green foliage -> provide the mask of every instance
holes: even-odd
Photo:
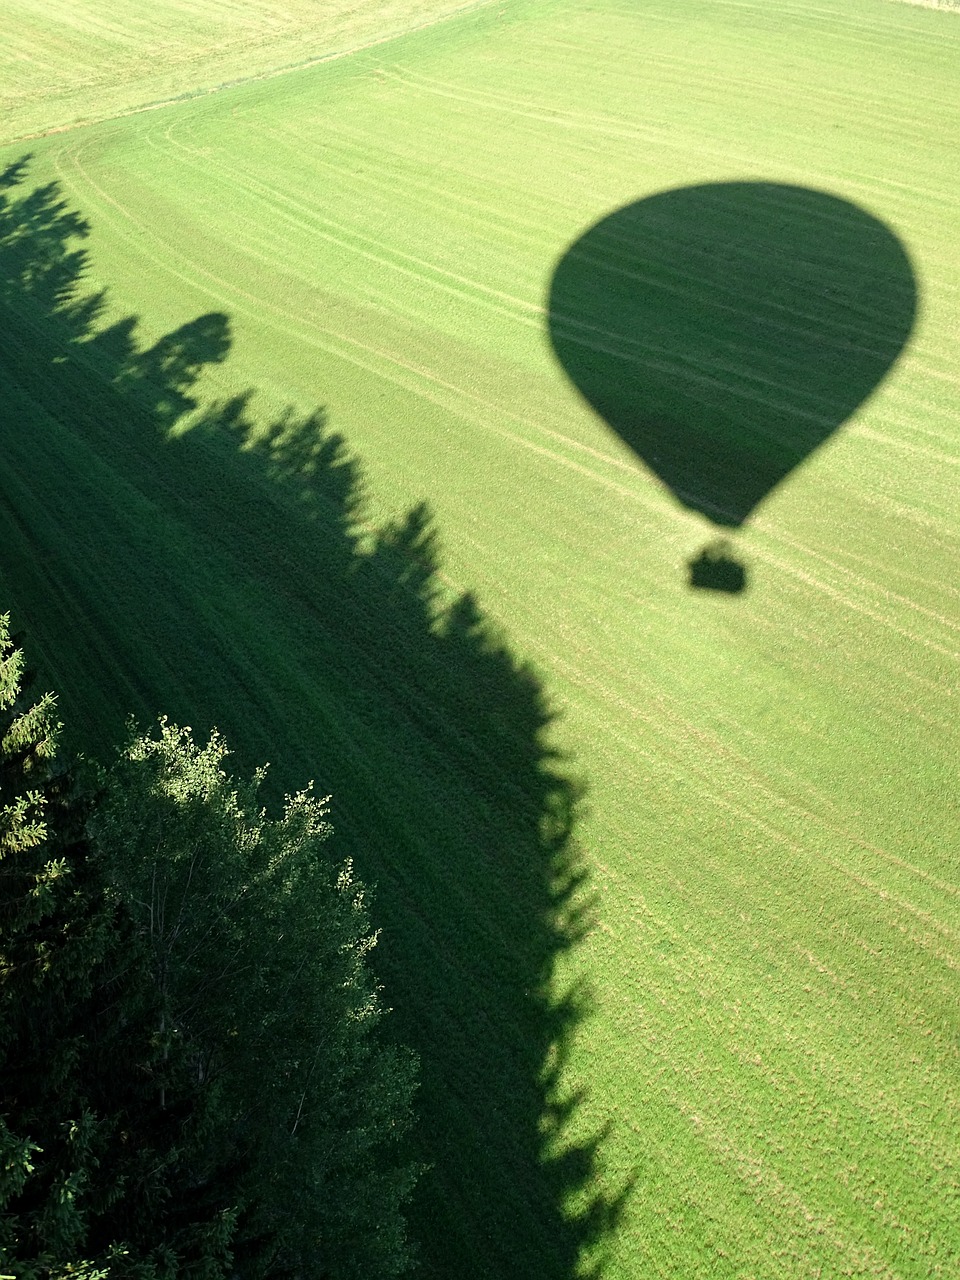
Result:
[[[262,771],[250,783],[238,783],[223,768],[227,745],[216,733],[201,748],[189,731],[161,722],[158,737],[135,736],[110,775],[90,827],[147,950],[159,1000],[155,1036],[165,1061],[175,1056],[209,1105],[195,1134],[212,1186],[219,1186],[237,1215],[236,1268],[241,1275],[355,1276],[400,1274],[408,1262],[401,1209],[412,1186],[412,1172],[401,1160],[398,1141],[408,1124],[413,1081],[410,1055],[382,1044],[376,1031],[383,1011],[367,957],[374,944],[363,891],[348,865],[335,867],[323,847],[330,830],[323,805],[307,791],[288,798],[281,818],[271,819],[257,801]]]
[[[382,1010],[367,958],[374,943],[363,893],[348,866],[333,867],[322,846],[329,832],[322,805],[305,792],[289,799],[282,818],[271,821],[255,802],[259,782],[235,784],[221,768],[226,748],[219,736],[197,749],[187,731],[163,724],[158,739],[135,738],[92,800],[57,766],[54,703],[49,695],[32,702],[22,691],[23,654],[10,644],[6,617],[0,620],[0,1099],[0,1270],[11,1269],[19,1279],[221,1280],[225,1277],[398,1275],[408,1264],[402,1209],[414,1179],[398,1143],[409,1122],[414,1068],[409,1054],[381,1044],[377,1029]]]
[[[49,836],[51,810],[60,809],[53,775],[57,727],[51,695],[33,701],[23,689],[23,653],[10,642],[8,615],[0,619],[0,1070],[2,1082],[0,1127],[0,1212],[0,1266],[23,1265],[19,1247],[28,1238],[38,1254],[72,1252],[82,1237],[82,1220],[77,1209],[77,1193],[90,1169],[88,1144],[76,1140],[84,1118],[84,1101],[69,1088],[81,1043],[71,1012],[90,998],[90,972],[104,949],[104,917],[84,899],[81,882],[63,857],[63,843]]]
[[[217,1238],[216,1229],[230,1217],[198,1201],[178,1220],[173,1199],[191,1191],[191,1153],[180,1132],[184,1116],[206,1115],[205,1101],[171,1071],[178,1107],[164,1113],[156,1105],[156,1083],[169,1068],[153,1038],[155,998],[145,952],[121,903],[103,878],[103,868],[83,830],[90,802],[58,761],[54,699],[48,694],[32,701],[23,686],[24,654],[10,643],[7,617],[0,619],[0,1102],[0,1268],[12,1268],[19,1278],[127,1276],[143,1280],[166,1280],[193,1266],[196,1275],[220,1277],[229,1257],[226,1237]]]
[[[82,871],[75,870],[69,858],[72,810],[54,771],[57,731],[53,697],[47,694],[34,701],[23,687],[24,654],[10,642],[8,615],[0,616],[0,1073],[3,1114],[0,1118],[0,1267],[17,1265],[19,1275],[29,1276],[58,1255],[72,1256],[82,1242],[84,1222],[77,1200],[97,1158],[91,1147],[87,1099],[75,1087],[76,1065],[83,1053],[83,1037],[76,1014],[89,1008],[94,972],[108,948],[107,913],[85,895]]]

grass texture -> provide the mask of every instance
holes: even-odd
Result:
[[[958,671],[960,667],[960,263],[956,15],[878,0],[504,1],[337,60],[140,114],[8,148],[0,242],[4,326],[0,490],[0,587],[79,745],[104,753],[130,710],[223,729],[244,767],[269,758],[276,787],[331,790],[337,847],[375,884],[381,970],[398,1031],[421,1053],[424,1177],[414,1217],[425,1277],[952,1277],[960,1267],[958,1164]]]
[[[167,0],[147,6],[134,0],[112,0],[108,7],[96,0],[6,0],[0,15],[0,143],[65,128],[216,90],[226,83],[252,79],[339,56],[472,7],[478,0],[301,0]]]

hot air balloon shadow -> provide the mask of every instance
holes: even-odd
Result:
[[[906,251],[892,230],[856,204],[816,190],[772,183],[737,182],[708,184],[665,191],[621,208],[594,224],[569,247],[556,267],[549,295],[549,334],[558,359],[580,393],[684,505],[722,528],[739,529],[762,501],[854,412],[890,369],[909,337],[916,312],[916,282]],[[689,566],[692,587],[739,593],[746,586],[746,572],[725,541],[708,546]]]

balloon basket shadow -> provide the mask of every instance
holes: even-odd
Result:
[[[704,590],[734,594],[742,593],[747,587],[747,575],[745,567],[730,554],[730,548],[728,542],[720,541],[704,548],[697,557],[689,563],[689,585],[691,589]]]

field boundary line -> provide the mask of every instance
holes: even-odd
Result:
[[[339,51],[272,68],[268,70],[223,81],[215,85],[152,101],[94,119],[82,121],[16,136],[0,143],[4,147],[88,128],[152,111],[196,101],[233,88],[277,78],[355,55],[480,10],[488,8],[504,0],[468,0],[468,2],[437,17]]]

